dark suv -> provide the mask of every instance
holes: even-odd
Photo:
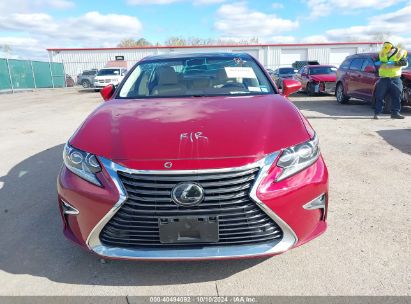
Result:
[[[378,75],[378,68],[375,64],[378,59],[378,53],[363,53],[352,55],[347,57],[337,70],[336,95],[337,101],[342,104],[347,103],[351,97],[357,98],[375,104],[374,93],[375,85],[379,78]],[[411,62],[410,55],[408,55],[409,66],[403,70],[401,79],[402,77],[404,88],[402,96],[402,105],[411,105]],[[385,99],[384,113],[391,113],[391,101],[388,95]]]
[[[77,84],[83,86],[83,88],[89,88],[94,86],[94,79],[96,76],[98,72],[98,70],[97,69],[94,69],[90,70],[85,70],[80,74],[77,77]]]
[[[298,70],[307,65],[319,65],[320,63],[316,60],[308,60],[310,61],[305,60],[303,61],[294,61],[296,62],[292,63],[292,67]]]

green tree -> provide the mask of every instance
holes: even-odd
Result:
[[[184,38],[180,37],[170,37],[165,41],[165,45],[170,46],[183,46],[187,45],[187,41]]]
[[[131,38],[126,38],[128,39],[124,39],[116,46],[119,47],[141,47],[150,46],[153,44],[144,38],[140,38],[137,40],[135,40]]]
[[[144,38],[141,38],[137,40],[136,43],[137,46],[152,46],[152,43]]]

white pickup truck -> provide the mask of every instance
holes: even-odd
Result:
[[[112,84],[116,86],[122,81],[128,70],[122,67],[107,67],[99,70],[94,80],[94,86],[96,89],[96,91],[110,84]]]

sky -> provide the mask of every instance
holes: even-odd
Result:
[[[196,37],[207,39],[228,39],[236,41],[257,37],[260,43],[300,43],[374,41],[389,40],[396,44],[400,43],[411,49],[411,0],[306,0],[271,1],[267,0],[127,0],[82,0],[0,0],[0,57],[32,59],[48,59],[46,48],[110,47],[114,47],[122,40],[128,38],[138,39],[143,37],[153,43],[164,43],[167,38],[174,36],[185,38]]]

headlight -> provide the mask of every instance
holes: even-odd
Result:
[[[78,149],[72,147],[68,144],[66,144],[63,153],[63,157],[64,163],[69,170],[80,177],[96,185],[101,186],[100,182],[97,178],[95,174],[101,171],[101,167],[95,155],[88,153]]]
[[[282,153],[277,163],[277,167],[283,168],[282,172],[276,180],[276,181],[280,181],[296,173],[297,173],[313,164],[318,158],[320,154],[319,143],[317,135],[315,135],[311,140],[301,144],[285,149]]]

